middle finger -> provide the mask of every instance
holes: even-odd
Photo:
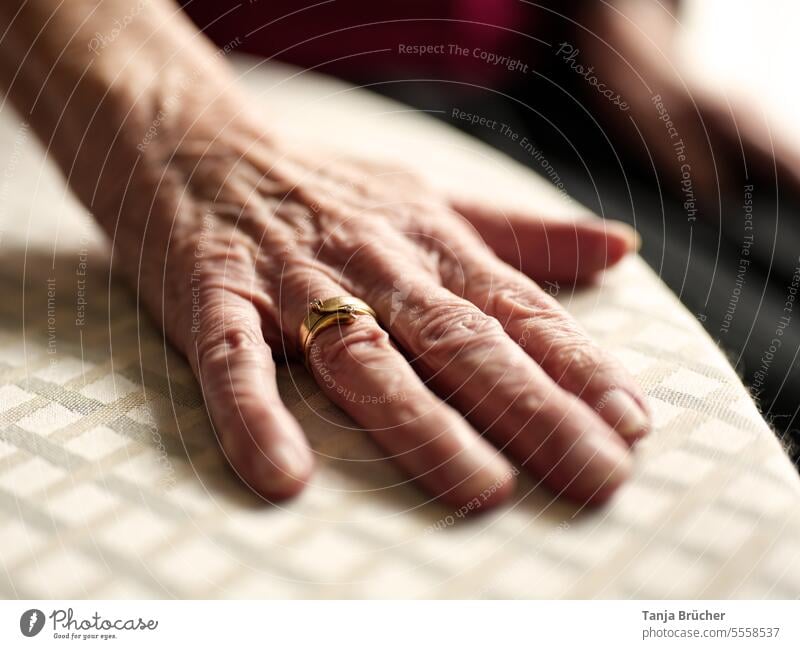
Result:
[[[603,500],[624,480],[631,468],[628,449],[616,432],[582,401],[557,385],[527,354],[508,337],[499,322],[432,280],[427,273],[397,263],[397,256],[372,246],[350,260],[355,276],[368,276],[372,281],[363,287],[363,293],[402,348],[410,354],[415,365],[446,400],[450,400],[477,426],[483,429],[501,446],[555,490],[582,501]],[[381,287],[394,286],[391,292]]]

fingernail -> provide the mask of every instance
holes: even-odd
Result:
[[[466,512],[481,511],[489,509],[507,500],[514,492],[516,480],[519,471],[494,449],[484,442],[481,438],[476,437],[472,440],[465,441],[461,450],[455,450],[447,461],[439,464],[438,470],[432,472],[421,467],[436,482],[431,484],[432,490],[442,494],[441,500],[449,505],[459,508],[466,507]]]
[[[630,442],[636,441],[647,433],[649,428],[649,419],[642,409],[629,393],[622,389],[615,388],[607,396],[603,406],[603,400],[598,405],[597,410],[606,421],[615,428],[618,433]]]
[[[603,501],[619,487],[630,475],[633,469],[633,461],[629,449],[625,448],[624,443],[607,435],[589,433],[583,436],[583,452],[589,454],[590,461],[585,464],[586,479],[587,483],[584,496],[591,501]]]
[[[642,244],[642,239],[637,230],[633,230],[634,239],[633,246],[633,251],[637,253],[641,250]]]
[[[305,449],[300,449],[294,444],[287,442],[281,442],[269,450],[268,456],[264,458],[264,470],[270,478],[270,488],[276,490],[294,483],[300,480],[304,480],[309,470],[310,458]]]
[[[623,222],[619,221],[607,221],[607,227],[626,241],[628,249],[633,252],[638,252],[641,248],[642,244],[642,240],[640,235],[634,228]]]

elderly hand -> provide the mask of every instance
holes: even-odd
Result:
[[[343,296],[359,297],[378,312],[326,330],[315,337],[310,369],[326,395],[376,438],[385,451],[431,494],[457,506],[482,495],[482,505],[498,502],[513,492],[513,472],[505,455],[526,467],[557,492],[584,501],[604,500],[630,472],[629,444],[648,431],[647,409],[639,388],[615,360],[589,340],[572,318],[532,280],[584,281],[622,257],[635,245],[633,232],[624,225],[593,220],[563,222],[471,204],[452,204],[409,173],[346,158],[321,163],[270,137],[247,120],[206,113],[205,117],[161,134],[145,151],[124,200],[107,212],[116,214],[115,264],[121,262],[153,314],[164,323],[168,337],[187,357],[200,384],[223,451],[245,483],[271,499],[288,496],[300,490],[312,471],[313,455],[301,429],[278,397],[273,356],[300,358],[298,332],[312,300]]]
[[[239,475],[251,488],[272,499],[297,493],[312,473],[313,455],[301,429],[279,398],[274,357],[299,358],[299,332],[312,300],[346,296],[361,298],[376,311],[322,331],[313,339],[311,370],[325,393],[373,435],[392,457],[429,493],[459,507],[478,498],[480,507],[498,503],[512,493],[514,478],[507,455],[556,491],[583,501],[599,501],[610,495],[631,470],[629,444],[648,431],[647,409],[639,389],[617,362],[591,342],[566,312],[531,279],[587,280],[631,250],[636,243],[630,228],[596,220],[567,223],[470,204],[453,204],[407,173],[344,158],[320,163],[318,154],[279,141],[240,90],[228,69],[169,1],[161,0],[143,5],[135,20],[106,47],[95,52],[91,40],[116,18],[116,3],[17,3],[0,11],[14,38],[0,50],[0,77],[66,174],[73,190],[95,215],[114,243],[113,266],[122,269],[146,308],[190,363],[201,387],[222,449]],[[32,50],[12,45],[18,41],[40,43]]]

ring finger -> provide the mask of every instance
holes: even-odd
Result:
[[[555,490],[582,501],[600,501],[608,497],[630,472],[630,458],[626,447],[617,434],[581,400],[561,388],[517,345],[507,336],[498,321],[428,278],[423,271],[399,266],[396,257],[375,250],[353,257],[353,276],[365,276],[368,268],[371,284],[363,288],[370,303],[384,322],[392,322],[390,329],[395,339],[413,358],[414,364],[448,401],[452,400],[473,423],[490,434],[495,442],[529,468]],[[395,294],[402,293],[401,307],[397,308]]]
[[[351,322],[330,327],[314,336],[312,343],[314,351],[309,363],[312,374],[327,396],[358,423],[371,432],[378,443],[416,480],[432,495],[455,506],[462,506],[477,498],[476,506],[485,507],[498,503],[513,493],[514,477],[512,467],[498,451],[476,433],[458,413],[431,393],[391,342],[386,333],[371,316],[359,315]],[[280,291],[283,326],[292,345],[298,345],[296,330],[306,315],[310,300],[349,295],[349,291],[323,273],[310,269],[304,272],[284,276]]]

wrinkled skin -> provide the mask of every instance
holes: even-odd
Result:
[[[445,199],[409,172],[347,158],[296,155],[298,148],[267,135],[254,119],[238,115],[226,102],[200,111],[202,117],[165,125],[145,150],[130,179],[110,190],[98,217],[114,240],[114,266],[122,268],[172,343],[187,357],[201,386],[219,442],[235,470],[250,487],[270,499],[296,494],[312,474],[313,455],[301,429],[278,397],[275,359],[298,359],[298,329],[312,299],[354,294],[373,306],[383,327],[367,316],[317,335],[310,368],[327,396],[361,424],[422,488],[444,501],[458,506],[477,498],[480,507],[494,505],[512,494],[516,472],[509,461],[523,465],[556,492],[583,501],[604,501],[624,479],[631,468],[630,444],[648,431],[647,406],[639,388],[615,360],[588,339],[571,317],[530,278],[563,282],[586,281],[633,249],[635,236],[626,226],[596,219],[566,222]]]
[[[298,332],[311,300],[352,294],[365,300],[378,314],[320,332],[311,351],[311,371],[325,393],[373,436],[418,485],[435,497],[470,511],[500,503],[513,492],[516,463],[556,491],[584,502],[605,500],[631,471],[630,445],[649,430],[647,408],[639,388],[614,359],[590,341],[568,314],[532,280],[589,281],[637,245],[630,228],[602,220],[555,222],[535,208],[521,214],[443,197],[407,171],[322,153],[316,144],[282,142],[269,115],[246,94],[217,52],[170,0],[151,0],[106,48],[95,52],[90,44],[118,18],[119,3],[77,0],[66,3],[15,0],[0,4],[0,21],[9,37],[0,39],[0,82],[66,176],[72,190],[99,221],[113,244],[112,265],[127,278],[145,309],[188,360],[201,387],[222,450],[246,485],[271,500],[296,494],[311,476],[314,457],[301,428],[278,397],[275,363],[299,358]]]
[[[281,142],[213,48],[170,0],[152,0],[99,52],[91,44],[120,18],[118,2],[9,0],[0,4],[0,83],[64,173],[72,189],[98,219],[114,244],[113,264],[128,278],[141,302],[190,363],[202,389],[217,436],[234,469],[251,488],[271,499],[297,494],[312,473],[313,455],[299,426],[278,398],[275,360],[298,359],[298,330],[311,300],[351,294],[366,300],[379,315],[320,333],[312,350],[311,371],[327,395],[373,436],[421,487],[448,503],[493,506],[513,493],[514,474],[510,462],[523,466],[558,493],[583,501],[603,501],[631,471],[630,445],[650,428],[647,407],[639,388],[612,357],[591,342],[566,312],[533,281],[585,282],[632,250],[636,239],[625,226],[602,221],[556,222],[532,206],[525,214],[443,197],[408,172],[320,153],[315,145]],[[673,46],[674,21],[659,3],[618,0],[612,3],[578,3],[587,13],[575,39],[599,76],[628,100],[633,115],[662,173],[681,173],[651,102],[652,92],[660,92],[691,152],[695,181],[701,196],[716,195],[715,163],[741,161],[715,152],[732,148],[744,154],[751,168],[774,172],[771,145],[759,123],[684,85]],[[776,148],[778,172],[797,179],[797,153]]]

